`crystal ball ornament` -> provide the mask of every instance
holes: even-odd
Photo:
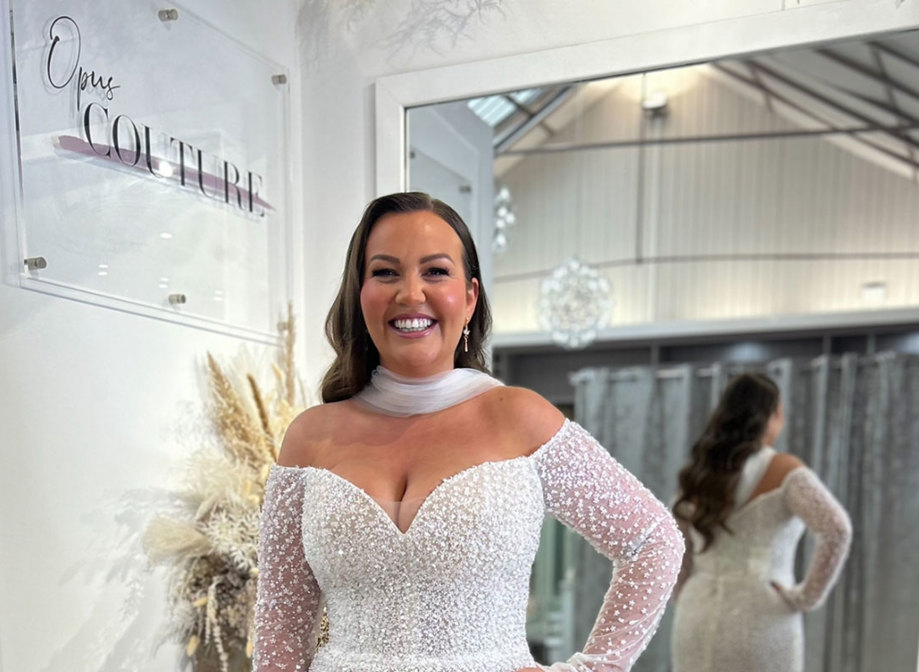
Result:
[[[585,347],[596,339],[599,330],[607,324],[613,303],[609,295],[610,285],[607,279],[600,276],[596,270],[573,257],[556,268],[542,281],[539,307],[540,321],[543,329],[550,332],[553,341],[566,349],[577,349]]]

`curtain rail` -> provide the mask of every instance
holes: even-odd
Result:
[[[910,357],[907,353],[885,352],[872,355],[858,355],[858,366],[876,366],[880,360],[893,358],[899,356]],[[694,366],[690,364],[685,364],[658,369],[655,373],[656,379],[661,380],[681,378],[684,374],[685,368]],[[640,376],[633,372],[634,366],[627,366],[607,373],[607,380],[614,382],[637,380]],[[740,362],[723,364],[729,370],[766,368],[784,360],[780,359],[766,362],[756,362],[748,363]],[[592,367],[569,373],[569,382],[575,386],[583,379],[589,378],[597,368]],[[694,371],[695,376],[699,378],[708,378],[713,376],[716,370],[715,366],[705,366]],[[826,355],[820,355],[806,364],[808,369],[815,369],[822,365]],[[834,355],[829,364],[831,369],[842,369],[842,355]]]

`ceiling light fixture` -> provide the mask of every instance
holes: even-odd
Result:
[[[886,282],[880,281],[863,283],[861,286],[862,299],[867,303],[878,304],[886,301],[887,295],[887,286]]]
[[[644,97],[641,102],[642,109],[652,117],[664,116],[667,112],[668,106],[668,96],[663,90],[655,90]]]

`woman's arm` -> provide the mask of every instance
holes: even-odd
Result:
[[[683,537],[668,509],[630,473],[625,469],[587,432],[575,423],[568,421],[545,448],[535,456],[537,469],[542,481],[547,512],[586,538],[593,547],[613,562],[613,579],[584,649],[564,663],[556,663],[549,668],[554,672],[624,672],[630,669],[656,630],[680,570],[684,547]]]
[[[268,478],[260,525],[258,593],[255,614],[255,629],[253,663],[253,672],[303,672],[309,668],[315,648],[319,619],[321,592],[304,556],[301,525],[304,501],[301,468],[274,466]]]
[[[785,501],[791,510],[804,521],[808,528],[816,536],[816,547],[804,580],[796,586],[789,588],[773,584],[783,597],[795,608],[804,611],[810,611],[821,606],[837,579],[848,553],[852,532],[849,516],[812,470],[806,467],[801,467],[789,473],[783,484]]]
[[[675,519],[683,537],[685,548],[680,571],[673,592],[674,600],[678,597],[680,591],[692,572],[694,556],[692,542],[690,534],[691,523],[684,519],[675,516]]]

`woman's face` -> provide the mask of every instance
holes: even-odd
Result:
[[[778,402],[775,412],[770,416],[763,438],[763,445],[773,446],[778,437],[781,432],[784,425],[784,419],[782,403]]]
[[[462,243],[456,232],[436,214],[428,211],[393,213],[380,218],[372,229],[366,245],[360,306],[370,335],[379,352],[382,365],[397,374],[414,377],[424,377],[452,369],[454,365],[454,351],[461,337],[465,322],[473,315],[478,295],[478,281],[473,278],[469,286],[464,272]]]

